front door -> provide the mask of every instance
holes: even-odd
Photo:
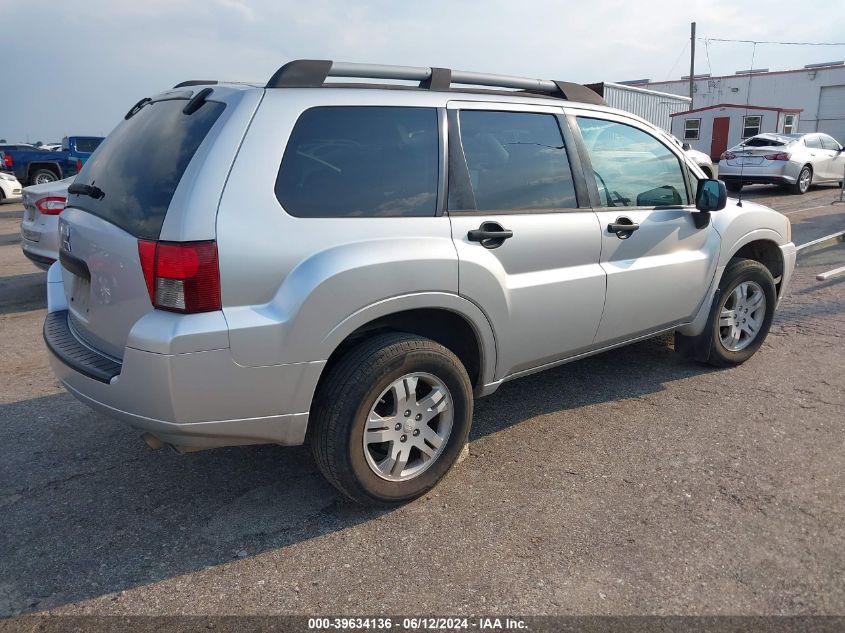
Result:
[[[485,104],[453,102],[449,104],[449,215],[459,262],[459,293],[484,308],[496,335],[498,351],[497,379],[515,374],[581,351],[592,345],[605,297],[605,274],[600,265],[601,233],[595,213],[591,211],[575,148],[564,138],[571,138],[560,108],[509,104]]]
[[[710,155],[714,162],[718,161],[722,153],[727,149],[730,124],[730,117],[717,117],[713,119]]]
[[[665,329],[691,320],[700,307],[715,273],[720,243],[718,234],[709,223],[699,229],[695,222],[701,218],[693,206],[687,183],[690,174],[681,155],[657,138],[645,127],[629,119],[608,114],[596,115],[584,113],[576,118],[586,152],[585,171],[592,170],[593,178],[588,180],[598,201],[596,211],[602,231],[601,264],[607,274],[607,295],[601,323],[595,339],[595,346],[606,345]]]

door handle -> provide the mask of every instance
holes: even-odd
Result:
[[[620,239],[626,239],[630,237],[633,232],[639,229],[639,224],[635,223],[626,217],[623,216],[616,219],[616,221],[607,225],[607,229],[609,233],[613,233]]]
[[[513,231],[505,229],[498,223],[489,221],[482,223],[478,229],[469,231],[466,238],[470,241],[479,242],[484,248],[491,249],[499,247],[507,239],[513,237]]]

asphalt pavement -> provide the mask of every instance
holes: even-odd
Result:
[[[263,446],[221,449],[184,455],[147,449],[136,432],[91,411],[62,391],[49,369],[41,335],[45,277],[21,255],[17,236],[21,206],[3,205],[0,216],[0,615],[44,612],[78,614],[523,614],[844,614],[845,605],[845,276],[817,283],[815,274],[845,264],[845,244],[801,255],[793,285],[760,352],[743,366],[721,371],[679,359],[666,338],[653,339],[515,381],[477,403],[469,454],[428,496],[390,512],[363,509],[346,501],[322,480],[306,449]],[[838,191],[828,186],[797,197],[766,187],[749,187],[744,195],[790,215],[796,244],[845,229],[845,205],[830,206]]]

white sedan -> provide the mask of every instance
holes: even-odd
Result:
[[[739,192],[745,184],[772,184],[788,187],[793,193],[800,194],[806,193],[812,183],[841,183],[845,174],[845,151],[840,143],[828,135],[822,133],[790,134],[765,133],[750,138],[724,152],[719,160],[719,178],[725,182],[729,191]]]
[[[22,194],[22,186],[13,173],[0,171],[0,203],[14,201],[20,199]],[[0,159],[0,164],[3,162]]]

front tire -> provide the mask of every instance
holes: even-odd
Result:
[[[352,500],[366,505],[389,506],[416,498],[432,488],[455,463],[466,441],[471,425],[473,405],[472,387],[464,366],[451,351],[434,341],[410,334],[388,333],[368,339],[347,352],[322,380],[312,410],[313,416],[309,431],[312,453],[321,471],[330,483]]]
[[[717,367],[728,367],[744,363],[761,347],[771,326],[777,301],[776,288],[771,274],[767,268],[755,260],[736,258],[729,263],[719,284],[720,294],[711,311],[710,326],[702,335],[710,338],[710,352],[706,362]]]
[[[803,195],[809,190],[812,180],[813,173],[811,168],[809,165],[805,165],[801,170],[795,183],[791,187],[792,194]]]

